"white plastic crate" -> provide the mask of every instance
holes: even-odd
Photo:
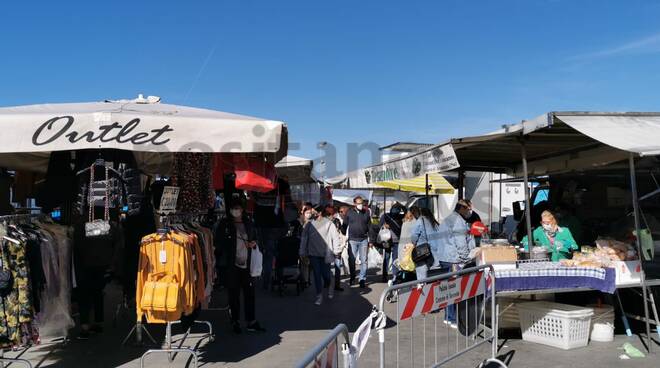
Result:
[[[567,350],[587,346],[589,338],[591,318],[593,314],[593,309],[544,301],[522,303],[517,305],[520,321],[523,340],[551,346]]]

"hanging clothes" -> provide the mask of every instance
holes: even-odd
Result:
[[[213,188],[212,175],[212,155],[205,153],[185,153],[174,153],[174,159],[172,181],[172,185],[180,188],[177,206],[179,212],[193,213],[206,212],[209,208],[213,208],[215,201],[215,192]]]
[[[39,334],[34,319],[34,314],[29,265],[26,251],[27,241],[24,233],[17,228],[0,226],[0,257],[2,265],[2,270],[10,272],[12,281],[7,286],[7,290],[2,291],[3,296],[0,300],[0,347],[12,347],[29,345],[39,343]]]
[[[46,283],[40,295],[41,303],[41,311],[36,315],[39,323],[39,333],[42,338],[67,336],[68,331],[76,324],[71,315],[72,271],[72,251],[73,245],[71,228],[53,223],[40,221],[36,223],[43,235],[41,244],[42,266]]]
[[[205,297],[206,282],[202,261],[203,255],[196,235],[174,230],[170,230],[166,232],[151,234],[143,238],[141,242],[136,294],[136,304],[137,320],[141,321],[144,316],[149,323],[164,323],[178,320],[184,315],[190,315],[201,305]]]

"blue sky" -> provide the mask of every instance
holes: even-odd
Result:
[[[296,155],[317,157],[316,141],[329,141],[338,147],[340,168],[345,167],[346,142],[372,141],[381,145],[399,141],[439,142],[451,137],[478,134],[552,110],[660,111],[660,22],[660,2],[650,1],[314,1],[83,1],[3,2],[0,6],[0,106],[53,102],[72,102],[133,97],[140,93],[162,96],[164,102],[197,106],[287,121],[292,142],[301,143]]]

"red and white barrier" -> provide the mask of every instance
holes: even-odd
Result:
[[[485,272],[482,271],[437,281],[421,286],[423,287],[413,288],[407,292],[399,294],[399,305],[404,306],[398,310],[398,316],[400,321],[412,318],[438,310],[443,309],[450,305],[484,294],[486,291],[486,286],[490,280],[484,283],[482,278],[486,277]]]

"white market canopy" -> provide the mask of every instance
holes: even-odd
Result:
[[[615,113],[593,112],[551,112],[518,124],[507,126],[493,133],[480,136],[452,139],[448,143],[454,147],[459,162],[463,170],[506,172],[515,176],[522,176],[521,157],[521,142],[524,142],[528,160],[528,171],[530,175],[544,175],[554,173],[601,168],[627,159],[630,153],[640,156],[651,156],[660,154],[660,113],[639,113],[635,112]]]
[[[171,152],[243,153],[261,153],[270,154],[275,162],[285,156],[288,136],[286,125],[282,122],[192,107],[163,104],[155,97],[144,98],[140,95],[139,99],[84,103],[42,104],[0,108],[0,166],[12,169],[21,169],[42,172],[46,170],[50,152],[87,149],[120,149],[134,152],[139,164],[142,168],[164,163]]]
[[[299,184],[316,182],[317,181],[312,171],[313,169],[313,161],[309,159],[304,158],[291,155],[288,155],[274,165],[278,176],[288,178],[288,182],[291,184]]]

